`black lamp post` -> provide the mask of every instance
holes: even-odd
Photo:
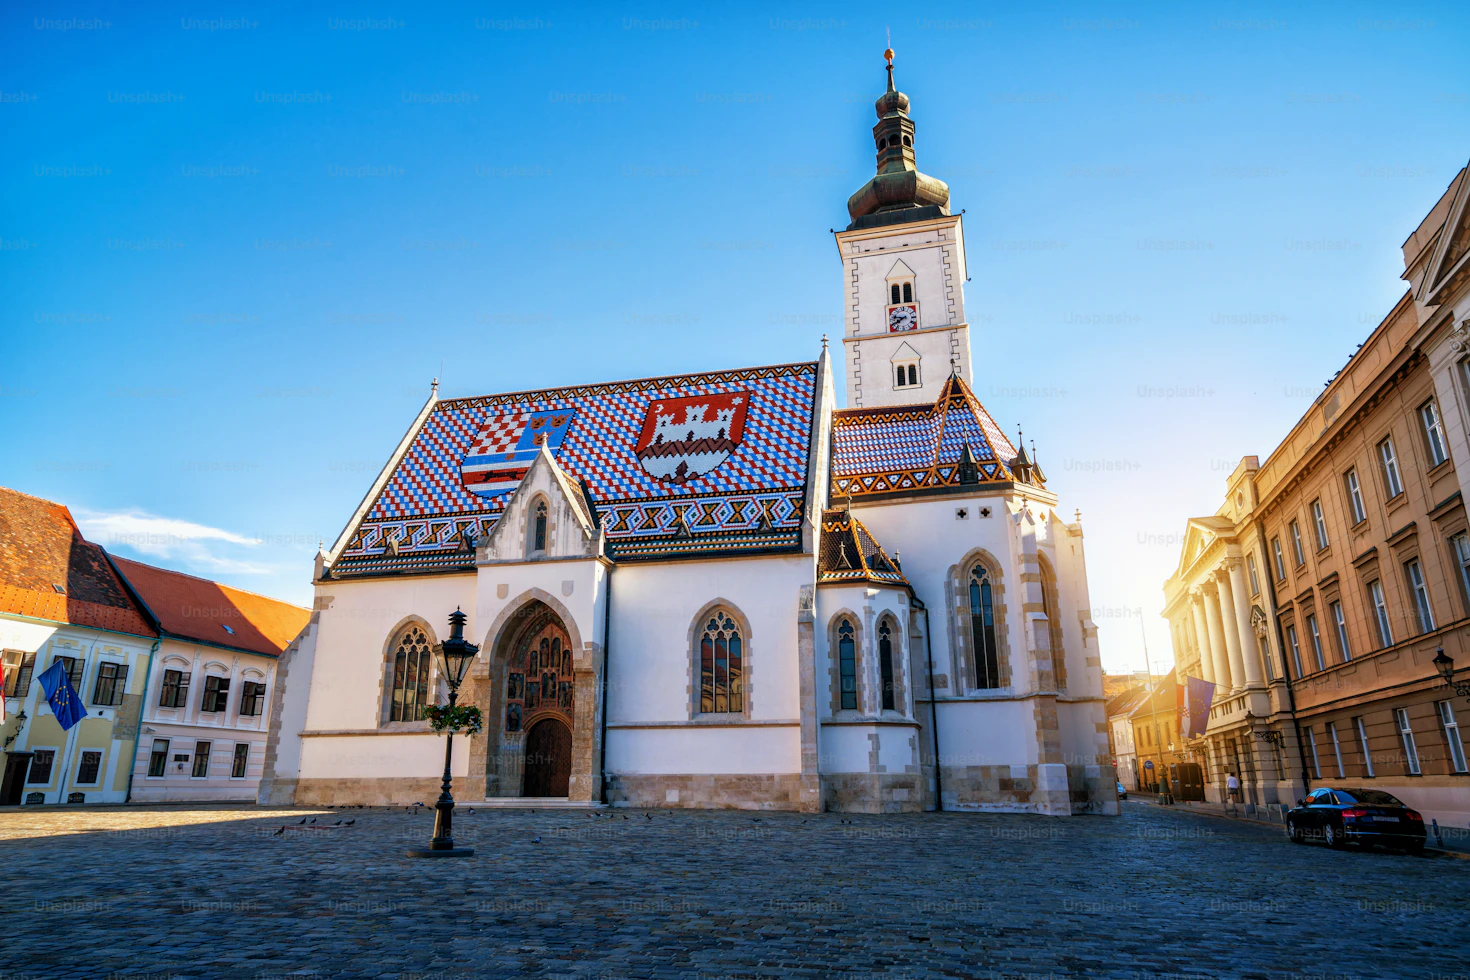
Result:
[[[1442,646],[1440,646],[1432,662],[1437,671],[1449,687],[1453,689],[1457,695],[1470,699],[1470,683],[1456,683],[1453,678],[1455,670],[1453,659],[1445,654]]]
[[[427,849],[410,849],[406,855],[413,857],[465,857],[473,855],[473,848],[456,848],[452,836],[452,811],[455,805],[451,793],[451,767],[453,728],[446,731],[446,749],[441,794],[435,805],[436,816],[433,836]],[[449,617],[451,635],[440,647],[446,682],[449,688],[448,702],[451,709],[456,706],[458,689],[468,668],[480,647],[463,639],[463,629],[468,617],[458,608]]]

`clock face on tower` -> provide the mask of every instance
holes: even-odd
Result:
[[[888,307],[888,332],[904,332],[918,329],[919,325],[918,313],[916,304],[901,304]]]

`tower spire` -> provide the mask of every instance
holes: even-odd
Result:
[[[887,80],[886,89],[874,105],[879,120],[872,131],[877,153],[877,175],[849,199],[848,208],[851,222],[848,229],[949,215],[949,188],[944,182],[920,173],[917,168],[914,145],[916,127],[909,115],[910,100],[907,95],[897,90],[893,73],[893,48],[884,50]]]

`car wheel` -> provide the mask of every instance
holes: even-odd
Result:
[[[1287,827],[1289,840],[1293,843],[1300,844],[1304,843],[1304,836],[1301,830],[1298,826],[1295,821],[1288,821]]]
[[[1329,824],[1324,829],[1324,838],[1328,847],[1335,849],[1339,849],[1344,846],[1345,842],[1342,833]]]

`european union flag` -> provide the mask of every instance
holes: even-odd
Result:
[[[53,712],[65,732],[75,725],[88,714],[71,684],[63,664],[59,660],[53,662],[51,666],[38,677],[40,683]]]

